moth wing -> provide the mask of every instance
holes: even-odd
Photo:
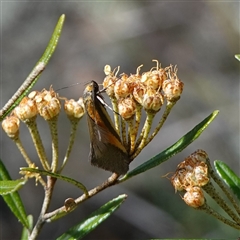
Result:
[[[98,125],[94,122],[94,120],[89,117],[88,118],[88,122],[91,139],[90,148],[89,160],[90,160],[92,165],[96,166],[109,171],[114,172],[118,174],[124,174],[128,171],[129,167],[129,159],[127,153],[113,144],[109,141],[109,137],[114,137],[110,131],[106,128],[104,128]]]

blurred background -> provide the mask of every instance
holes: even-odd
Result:
[[[120,72],[135,73],[138,66],[143,64],[142,72],[147,71],[156,64],[151,59],[158,59],[163,67],[173,64],[178,66],[178,76],[184,83],[184,90],[181,98],[174,108],[161,131],[129,167],[132,169],[154,156],[175,142],[216,109],[220,110],[218,117],[200,137],[185,150],[163,164],[120,185],[108,189],[84,203],[75,211],[59,221],[45,225],[38,239],[55,239],[73,225],[81,221],[92,212],[108,201],[122,193],[128,194],[128,198],[120,208],[85,239],[132,239],[167,238],[219,238],[226,239],[239,237],[239,232],[203,213],[186,206],[179,195],[175,193],[170,181],[162,176],[175,170],[178,163],[197,149],[204,149],[209,155],[212,162],[217,159],[225,162],[239,175],[239,62],[234,58],[234,54],[240,53],[239,44],[239,2],[166,1],[144,2],[140,1],[124,2],[113,1],[109,2],[96,1],[92,2],[1,2],[1,105],[2,107],[22,83],[44,51],[57,21],[61,14],[67,14],[60,42],[55,53],[34,89],[35,90],[49,89],[50,85],[57,89],[77,83],[82,84],[59,91],[61,96],[77,99],[82,95],[86,83],[93,79],[101,84],[105,76],[103,71],[104,65],[121,66]],[[89,147],[89,135],[85,116],[81,121],[71,159],[62,174],[84,183],[89,189],[103,182],[111,173],[92,167],[88,161]],[[13,143],[1,130],[1,158],[7,167],[13,179],[19,178],[19,167],[27,166]],[[44,192],[39,184],[36,188],[34,180],[31,180],[20,192],[28,214],[33,213],[35,221],[39,213]],[[21,224],[14,218],[0,197],[0,225],[1,239],[20,239]],[[50,210],[52,210],[63,205],[65,199],[78,197],[81,193],[78,189],[64,182],[57,182]],[[64,156],[68,141],[70,125],[65,115],[61,114],[59,121],[60,156]],[[36,153],[26,128],[22,123],[21,132],[22,141],[34,162],[38,163]],[[48,125],[39,118],[38,124],[49,158],[51,155],[51,142]],[[214,209],[219,210],[219,206],[213,205]],[[208,203],[213,204],[210,198]]]

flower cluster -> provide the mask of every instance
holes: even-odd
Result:
[[[208,167],[206,163],[208,156],[206,152],[202,150],[197,150],[178,165],[175,174],[172,176],[171,181],[176,191],[186,191],[184,195],[183,200],[189,205],[196,208],[202,206],[205,201],[203,192],[202,187],[206,185],[210,181]]]
[[[50,90],[43,89],[41,92],[35,91],[31,92],[28,96],[24,97],[20,103],[15,109],[13,113],[3,121],[2,126],[6,133],[13,136],[13,132],[17,132],[20,126],[19,120],[26,123],[34,119],[39,115],[46,120],[51,120],[58,116],[60,112],[61,108],[60,98],[56,92],[50,86]],[[81,119],[85,112],[82,97],[77,101],[71,99],[69,100],[65,99],[64,109],[66,113],[69,118]],[[18,129],[16,131],[16,125]]]
[[[74,140],[76,130],[76,126],[79,121],[82,117],[84,115],[85,111],[82,98],[77,101],[72,99],[68,100],[64,98],[60,98],[51,86],[49,90],[44,89],[40,92],[36,91],[31,92],[28,96],[24,97],[18,106],[13,111],[10,116],[6,117],[2,123],[2,127],[7,134],[16,144],[28,165],[29,166],[33,166],[34,164],[28,156],[20,140],[19,132],[20,126],[20,121],[26,124],[29,130],[31,136],[39,158],[44,170],[55,172],[58,170],[58,136],[57,124],[58,118],[61,108],[61,100],[64,99],[65,100],[64,109],[66,114],[70,120],[72,125],[72,130],[70,137],[69,145],[64,161],[60,170],[61,171],[63,167],[66,163],[72,147]],[[38,130],[36,119],[38,115],[48,122],[52,138],[52,165],[47,158],[44,147],[42,143],[41,137]],[[26,177],[26,173],[24,173]]]
[[[113,110],[119,114],[128,125],[128,129],[129,139],[125,139],[125,127],[122,126],[123,132],[122,130],[123,141],[128,149],[132,159],[134,159],[146,145],[150,142],[160,129],[165,121],[173,106],[179,99],[182,92],[184,84],[180,80],[177,75],[177,68],[171,65],[165,68],[159,67],[159,62],[156,60],[152,60],[156,62],[156,66],[146,72],[140,73],[142,65],[138,67],[135,74],[131,74],[129,75],[125,73],[119,74],[119,67],[112,71],[110,66],[106,65],[104,69],[106,76],[103,82],[103,85],[112,102]],[[154,116],[160,111],[166,100],[166,108],[158,125],[150,137],[149,134]],[[141,113],[142,109],[146,112],[147,117],[143,128],[137,139],[139,125],[142,117]],[[115,114],[115,121],[116,129],[120,130],[119,122],[117,121],[117,117]]]
[[[211,165],[210,160],[207,154],[204,150],[197,150],[178,165],[175,174],[171,178],[171,182],[174,187],[176,191],[184,192],[184,196],[182,198],[186,204],[198,210],[201,210],[225,223],[226,224],[240,230],[240,223],[239,214],[240,212],[239,203],[237,203],[220,177],[214,171]],[[222,208],[228,216],[228,217],[220,214],[210,206],[204,197],[206,194]],[[230,201],[226,203],[226,197]],[[223,190],[220,193],[219,190]],[[232,209],[230,203],[234,209]],[[218,190],[215,188],[218,187]]]
[[[106,92],[110,98],[116,98],[118,101],[119,114],[125,119],[129,119],[135,114],[136,108],[136,104],[140,105],[147,111],[151,111],[156,112],[160,110],[164,102],[164,99],[171,102],[177,101],[180,97],[183,90],[183,83],[179,79],[177,75],[177,68],[172,66],[164,68],[159,67],[159,61],[153,60],[157,62],[157,66],[151,69],[150,71],[140,74],[140,72],[142,65],[138,67],[135,74],[127,75],[126,73],[122,73],[119,77],[117,76],[119,69],[111,71],[111,67],[108,65],[106,65],[104,71],[107,76],[105,78],[103,82],[104,89],[106,87]]]

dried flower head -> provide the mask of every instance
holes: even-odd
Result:
[[[175,173],[171,178],[171,182],[175,190],[175,192],[178,191],[182,191],[187,187],[184,184],[185,174],[186,176],[186,170],[184,169],[180,169],[175,172]]]
[[[189,156],[182,162],[178,164],[177,169],[174,175],[172,176],[171,180],[173,187],[174,185],[175,190],[181,189],[182,190],[186,190],[187,188],[196,186],[201,187],[207,184],[210,180],[209,176],[208,167],[207,165],[201,158],[199,159],[196,158],[196,153],[199,152],[201,153],[205,151],[199,150]]]
[[[206,162],[207,158],[208,160],[208,155],[204,150],[200,149],[197,150],[189,156],[190,158],[196,162]]]

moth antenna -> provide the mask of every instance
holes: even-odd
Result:
[[[58,91],[72,87],[83,83],[75,83],[58,89],[55,91]]]

